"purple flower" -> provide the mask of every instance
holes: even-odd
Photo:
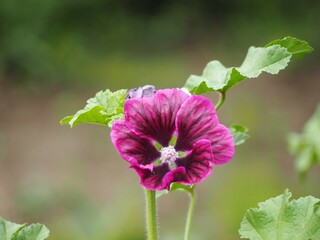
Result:
[[[134,98],[138,98],[149,97],[154,95],[156,91],[155,87],[151,85],[145,85],[145,86],[137,88],[132,89],[128,91],[125,97],[126,100]]]
[[[118,120],[113,124],[111,134],[111,140],[122,157],[130,163],[130,167],[134,169],[138,174],[141,180],[141,184],[148,189],[153,190],[158,190],[169,189],[171,183],[177,182],[189,185],[198,183],[211,174],[213,165],[226,163],[231,160],[234,153],[234,144],[232,136],[228,128],[223,125],[219,124],[215,109],[210,100],[204,97],[195,95],[191,96],[179,89],[165,89],[163,90],[158,90],[154,95],[147,98],[133,98],[126,101],[124,108],[125,120]],[[172,144],[172,139],[176,139],[175,144]]]

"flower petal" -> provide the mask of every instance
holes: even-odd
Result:
[[[180,90],[175,89],[158,90],[153,97],[139,99],[135,99],[127,100],[124,107],[126,125],[139,136],[157,141],[165,147],[167,147],[172,136],[175,131],[175,123],[176,115],[182,104],[189,96],[184,92]]]
[[[211,149],[211,142],[208,140],[198,140],[193,146],[192,150],[186,157],[177,159],[175,162],[178,167],[185,167],[185,174],[178,177],[176,177],[175,181],[190,185],[191,184],[195,184],[201,181],[211,174],[212,170],[213,161],[213,157]]]
[[[212,152],[214,156],[213,164],[223,164],[231,160],[234,153],[234,142],[229,129],[223,125],[219,124],[215,109],[210,100],[200,96],[192,96],[184,102],[177,114],[177,118],[176,122],[178,134],[175,149],[178,151],[184,151],[192,149],[193,144],[201,139],[206,139],[210,141],[212,146]]]
[[[177,176],[180,176],[185,174],[185,170],[183,167],[179,167],[175,169],[171,170],[170,171],[169,164],[165,163],[159,166],[156,166],[152,169],[133,164],[131,167],[132,168],[137,172],[141,180],[141,185],[150,190],[162,190],[166,189],[169,190],[170,186],[170,184],[177,178],[181,178]]]
[[[201,139],[207,139],[210,134],[218,124],[218,120],[215,109],[213,105],[210,100],[204,97],[200,96],[192,96],[184,102],[177,114],[176,125],[178,133],[176,147],[175,145],[176,150],[180,151],[191,150],[194,143]]]
[[[229,162],[232,158],[234,154],[235,149],[234,148],[234,141],[229,129],[220,123],[210,134],[209,139],[211,142],[212,147],[212,151],[214,158],[214,164],[218,164],[216,165],[223,164]]]
[[[126,125],[124,120],[116,120],[112,127],[111,134],[111,139],[113,143],[117,150],[123,158],[131,163],[133,163],[145,165],[150,164],[155,160],[161,156],[160,152],[156,149],[150,140],[142,138],[137,135],[130,130]]]

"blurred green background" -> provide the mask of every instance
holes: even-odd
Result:
[[[265,75],[255,80],[250,80],[231,90],[220,113],[220,121],[227,125],[234,123],[246,125],[250,130],[251,139],[244,145],[238,147],[233,161],[226,165],[216,167],[213,174],[198,187],[198,200],[192,228],[192,239],[206,240],[217,239],[230,240],[239,239],[237,230],[247,208],[256,206],[258,202],[280,194],[288,187],[296,197],[311,194],[320,198],[319,180],[320,170],[315,168],[304,182],[300,182],[293,168],[293,158],[287,153],[285,137],[289,131],[300,131],[304,123],[311,115],[320,99],[320,58],[319,54],[320,36],[318,25],[320,2],[311,0],[301,1],[294,0],[200,1],[94,0],[90,1],[52,0],[0,1],[0,216],[19,223],[43,222],[52,231],[49,239],[58,240],[136,240],[144,239],[144,195],[137,176],[117,154],[109,140],[109,129],[97,126],[81,126],[71,129],[59,126],[59,120],[83,107],[87,99],[102,89],[131,88],[152,83],[158,88],[181,87],[190,74],[200,74],[207,61],[218,59],[228,66],[239,66],[244,58],[249,45],[261,46],[275,39],[290,35],[306,40],[315,48],[315,52],[303,60],[296,60],[278,76]],[[184,193],[177,192],[159,199],[160,239],[174,240],[182,237],[188,199]],[[208,94],[209,98],[216,100],[215,94]]]

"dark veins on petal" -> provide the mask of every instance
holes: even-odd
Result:
[[[124,124],[116,123],[113,129],[112,136],[116,136],[115,141],[116,146],[119,151],[124,158],[129,161],[132,158],[136,160],[139,164],[146,165],[151,163],[155,160],[160,157],[160,153],[153,145],[149,140],[142,138],[138,136],[127,128]]]
[[[139,164],[146,165],[151,163],[155,160],[161,156],[160,152],[150,144],[148,140],[140,138],[137,138],[133,139],[133,138],[128,141],[129,142],[130,140],[137,143],[135,144],[136,145],[132,144],[132,148],[128,149],[126,149],[125,153],[129,155],[132,155],[136,159]]]
[[[130,111],[134,111],[140,121],[135,120],[133,127],[131,124],[130,128],[137,130],[142,133],[146,136],[151,137],[165,147],[169,145],[169,142],[175,130],[175,118],[183,100],[178,94],[174,95],[173,94],[168,96],[166,92],[162,92],[158,91],[157,96],[153,99],[143,99],[146,101],[141,101],[133,103]],[[133,122],[129,120],[129,122]]]
[[[191,149],[192,144],[207,133],[207,130],[206,125],[209,125],[207,121],[207,123],[203,122],[208,116],[208,114],[203,114],[195,118],[192,115],[190,111],[186,117],[186,121],[180,121],[178,126],[179,132],[178,140],[177,141],[176,150],[186,150]],[[192,120],[188,120],[189,118],[193,118]],[[207,127],[210,128],[210,126]]]
[[[199,142],[194,145],[194,148],[190,154],[183,158],[178,158],[176,161],[176,165],[185,167],[186,172],[182,179],[176,179],[176,181],[184,181],[188,183],[196,183],[200,181],[207,176],[207,174],[211,172],[212,168],[212,162],[213,158],[211,150],[211,145],[209,141],[205,140]]]
[[[203,98],[197,98],[193,97],[193,99],[189,99],[181,108],[178,114],[177,120],[177,124],[178,134],[177,143],[175,147],[177,151],[190,150],[195,142],[201,139],[210,139],[209,136],[216,126],[218,122],[213,108],[208,101]]]

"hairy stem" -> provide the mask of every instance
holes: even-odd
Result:
[[[188,211],[186,222],[185,229],[185,233],[184,240],[189,240],[190,238],[190,231],[192,219],[195,205],[196,201],[196,197],[195,194],[194,189],[193,187],[189,193],[190,199]]]
[[[146,194],[145,192],[146,200],[146,222],[147,234],[148,240],[157,240],[157,222],[156,203],[156,197],[155,191],[150,190],[146,189]]]

